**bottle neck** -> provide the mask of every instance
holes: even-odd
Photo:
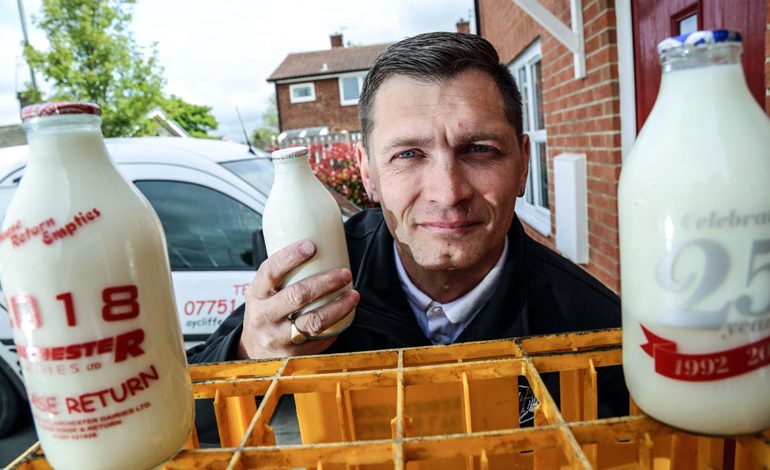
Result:
[[[712,66],[717,65],[739,65],[741,62],[742,44],[738,43],[722,43],[708,46],[696,47],[681,47],[670,49],[662,53],[660,59],[664,74],[669,72],[688,69]]]
[[[39,162],[49,161],[64,164],[68,162],[86,159],[91,163],[95,163],[100,160],[98,156],[107,154],[100,127],[100,120],[97,115],[75,115],[48,116],[30,119],[24,123],[30,152],[29,164],[34,165]]]
[[[273,165],[277,181],[279,177],[301,177],[314,176],[309,164],[309,159],[307,155],[297,156],[287,158],[273,159]]]
[[[713,44],[709,47],[677,48],[664,52],[661,56],[661,62],[663,73],[659,95],[659,99],[664,98],[671,101],[676,101],[684,95],[691,96],[700,96],[701,100],[745,99],[751,99],[751,95],[746,82],[740,59],[742,48],[739,43]]]

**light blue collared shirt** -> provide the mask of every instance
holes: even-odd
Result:
[[[508,241],[506,237],[503,251],[496,264],[477,286],[467,293],[456,300],[443,304],[436,302],[414,285],[406,272],[400,259],[394,241],[394,257],[401,286],[414,313],[418,323],[426,336],[433,344],[450,344],[454,342],[489,300],[501,276],[509,248]]]

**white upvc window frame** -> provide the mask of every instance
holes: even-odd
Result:
[[[359,100],[360,96],[362,90],[363,82],[366,76],[366,72],[358,72],[356,73],[351,73],[340,75],[338,79],[339,92],[340,98],[340,102],[341,106],[357,105]],[[359,98],[345,100],[344,96],[343,83],[344,78],[351,78],[353,77],[357,78],[357,83],[359,94]]]
[[[541,129],[534,129],[536,114],[536,108],[534,88],[532,87],[534,66],[537,62],[542,61],[541,41],[539,38],[523,51],[517,57],[508,67],[516,81],[522,95],[523,113],[523,132],[529,135],[530,143],[530,153],[529,172],[524,196],[517,199],[516,212],[520,219],[542,234],[548,236],[552,235],[551,218],[551,209],[544,206],[542,199],[542,172],[548,172],[547,167],[541,168],[538,150],[538,144],[546,144],[547,138],[547,132],[545,126]],[[521,69],[523,71],[528,86],[522,87],[519,83],[519,74]]]
[[[315,82],[303,82],[289,85],[290,103],[296,103],[311,102],[316,100],[315,86]],[[294,90],[300,88],[304,88],[309,87],[312,93],[308,96],[300,97],[294,97]]]

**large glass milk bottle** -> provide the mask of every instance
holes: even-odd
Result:
[[[174,455],[190,436],[193,416],[193,399],[172,287],[164,237],[157,216],[139,191],[123,178],[108,155],[100,130],[99,107],[86,103],[49,103],[25,108],[21,113],[27,133],[30,153],[25,174],[5,216],[0,233],[0,273],[38,437],[49,462],[57,469],[138,469],[151,467]]]
[[[309,164],[307,147],[293,147],[275,151],[272,155],[275,177],[263,214],[263,230],[268,256],[290,244],[305,239],[311,240],[317,247],[316,255],[305,264],[293,271],[284,281],[284,285],[289,285],[307,277],[336,268],[350,268],[349,259],[340,209],[333,197],[313,173]],[[323,336],[338,334],[353,322],[355,309],[345,317],[323,332]],[[301,313],[308,312],[329,302],[353,287],[349,283],[346,287],[323,298],[303,309]]]
[[[663,41],[658,47],[664,72],[657,101],[629,157],[625,160],[619,187],[619,207],[624,370],[628,386],[636,403],[649,415],[676,427],[707,434],[736,435],[770,428],[770,121],[750,95],[740,62],[741,42],[739,33],[720,30],[697,32]]]

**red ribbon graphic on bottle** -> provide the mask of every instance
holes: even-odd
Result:
[[[657,336],[640,324],[643,332],[648,342],[640,346],[654,360],[655,371],[663,376],[677,380],[696,382],[720,380],[736,376],[770,365],[770,336],[755,342],[731,349],[708,354],[679,354],[677,344],[670,340]]]

